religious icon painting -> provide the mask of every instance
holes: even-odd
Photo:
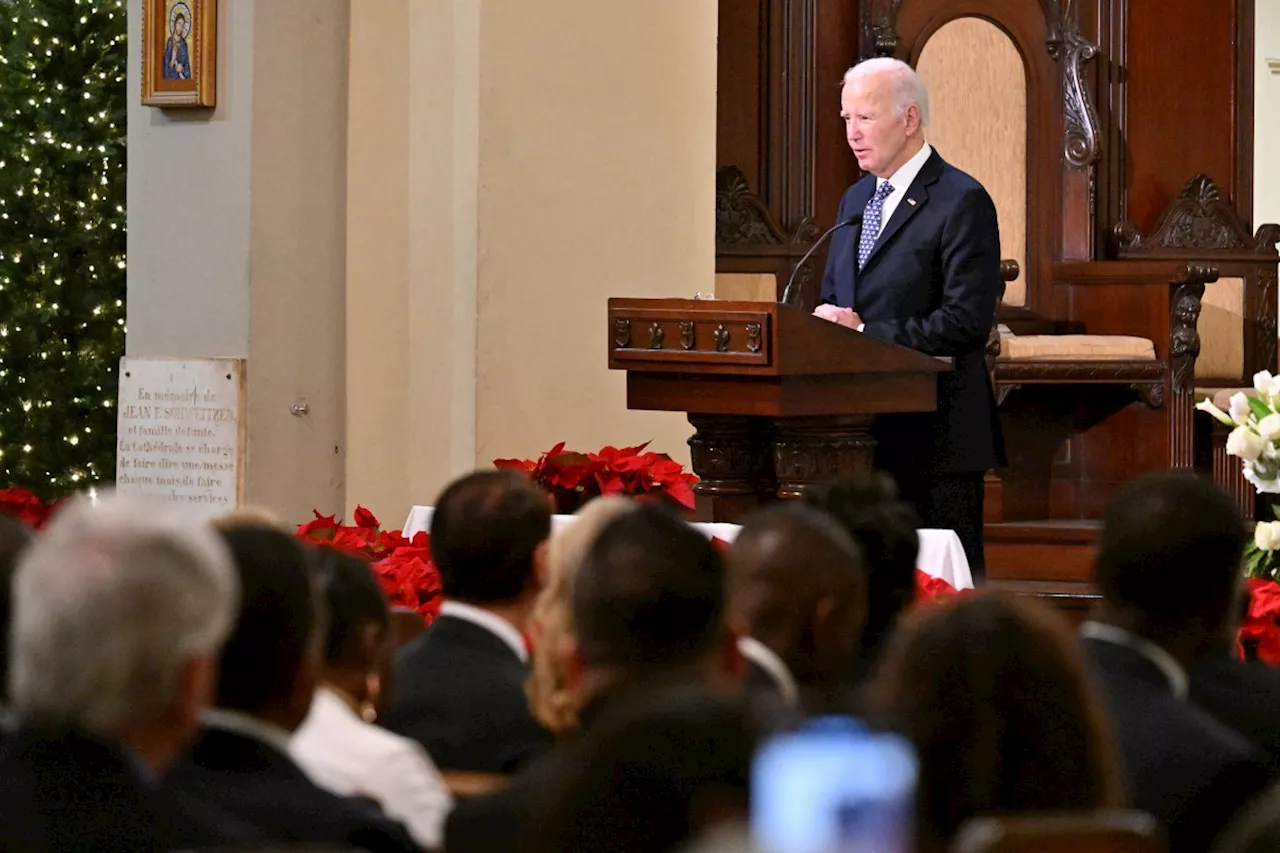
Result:
[[[216,0],[139,0],[143,5],[143,81],[142,101],[145,105],[161,107],[211,107],[215,105],[216,63]]]

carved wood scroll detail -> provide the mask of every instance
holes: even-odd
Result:
[[[630,345],[631,335],[631,325],[629,319],[615,319],[614,326],[614,342],[617,347],[621,348],[625,348]]]
[[[665,335],[664,329],[660,323],[654,322],[650,327],[649,331],[650,349],[662,349],[664,345]]]
[[[1193,268],[1189,280],[1177,286],[1172,300],[1170,354],[1173,372],[1172,389],[1175,394],[1189,394],[1193,392],[1195,362],[1200,352],[1201,343],[1197,325],[1201,310],[1201,301],[1204,293],[1206,276],[1202,268]],[[1216,279],[1216,273],[1210,279]]]
[[[1097,161],[1100,153],[1099,120],[1089,91],[1083,79],[1082,65],[1097,56],[1098,47],[1081,33],[1072,10],[1072,0],[1039,0],[1045,16],[1047,35],[1046,46],[1051,57],[1061,63],[1064,129],[1063,152],[1068,164],[1076,168],[1092,167]],[[864,51],[869,49],[869,57],[895,56],[900,46],[895,24],[901,0],[869,0],[863,7]]]
[[[1134,222],[1126,220],[1116,224],[1113,233],[1121,250],[1131,252],[1156,249],[1222,250],[1241,249],[1274,251],[1276,239],[1280,236],[1280,226],[1269,225],[1259,229],[1257,238],[1250,234],[1242,219],[1225,199],[1216,183],[1205,174],[1198,174],[1187,183],[1179,195],[1161,214],[1150,234],[1144,236]]]
[[[696,324],[692,321],[680,321],[680,343],[683,349],[688,350],[692,350],[696,343]]]
[[[995,363],[994,380],[997,405],[1001,405],[1013,391],[1032,385],[1107,385],[1124,386],[1135,393],[1144,404],[1152,408],[1159,408],[1164,405],[1166,368],[1162,361],[1074,361],[999,360]]]
[[[764,202],[750,190],[746,177],[737,166],[727,166],[717,170],[715,232],[717,245],[795,245],[814,241],[822,233],[812,217],[803,218],[794,231],[787,231],[774,217]]]
[[[1099,121],[1091,96],[1083,80],[1082,65],[1097,56],[1098,46],[1083,36],[1076,23],[1071,0],[1042,0],[1049,32],[1047,46],[1051,57],[1062,64],[1062,87],[1064,130],[1064,158],[1069,165],[1076,168],[1090,167],[1097,162],[1100,150],[1098,129]]]

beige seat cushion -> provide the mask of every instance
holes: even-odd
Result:
[[[1196,388],[1194,400],[1198,402],[1206,398],[1212,399],[1213,404],[1224,411],[1228,410],[1230,406],[1230,399],[1234,394],[1243,392],[1248,396],[1256,396],[1256,390],[1252,387],[1231,387],[1227,388],[1216,387],[1212,388]]]
[[[1007,337],[1001,339],[1001,357],[1016,360],[1100,361],[1155,359],[1155,349],[1152,340],[1131,336],[1091,335],[1032,335]]]

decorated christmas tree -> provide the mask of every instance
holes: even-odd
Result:
[[[126,17],[125,0],[0,0],[0,486],[20,486],[47,497],[65,494],[91,482],[114,479],[116,370],[124,345],[125,255]]]

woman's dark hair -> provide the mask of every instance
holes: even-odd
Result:
[[[327,611],[327,627],[324,644],[325,663],[338,664],[351,661],[358,651],[360,626],[372,623],[386,629],[389,623],[389,611],[385,597],[367,562],[361,558],[322,545],[317,550],[317,576]]]
[[[1095,809],[1120,806],[1122,793],[1116,750],[1098,695],[1087,675],[1081,650],[1064,619],[1041,604],[996,593],[979,593],[908,614],[891,640],[868,692],[869,705],[877,720],[898,730],[916,747],[919,764],[917,803],[918,850],[924,853],[944,851],[964,821],[981,814]]]

